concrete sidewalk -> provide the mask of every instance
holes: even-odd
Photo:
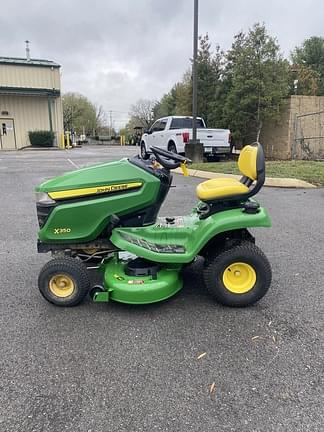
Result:
[[[263,185],[270,187],[295,188],[316,188],[316,186],[312,184],[302,180],[293,178],[276,178],[266,177],[265,184]],[[195,177],[206,179],[223,178],[234,178],[239,180],[242,176],[229,174],[211,172],[207,171],[199,170],[188,169],[189,175]],[[181,168],[177,168],[174,172],[178,174],[182,174]]]

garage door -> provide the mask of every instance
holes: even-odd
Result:
[[[11,119],[0,118],[0,148],[3,150],[12,150],[16,149],[15,133],[14,126],[14,121],[15,120]]]

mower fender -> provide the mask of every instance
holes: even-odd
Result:
[[[191,215],[182,217],[176,218],[173,224],[166,224],[164,218],[159,218],[156,224],[147,227],[129,228],[115,228],[112,233],[111,242],[120,249],[125,250],[136,255],[156,262],[175,263],[190,263],[198,255],[208,243],[216,237],[225,233],[243,230],[248,228],[263,227],[271,227],[271,222],[269,216],[265,208],[260,207],[258,212],[253,214],[243,212],[241,208],[228,210],[216,213],[205,219],[200,219],[198,214],[194,211]]]

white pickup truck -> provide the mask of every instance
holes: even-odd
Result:
[[[149,130],[142,135],[140,144],[141,148],[141,157],[146,160],[149,156],[149,150],[151,146],[156,146],[177,153],[185,153],[185,145],[192,137],[192,117],[180,116],[170,116],[156,120]],[[197,138],[203,143],[205,156],[212,156],[225,155],[231,153],[231,132],[227,129],[208,129],[203,119],[198,117],[197,120]]]

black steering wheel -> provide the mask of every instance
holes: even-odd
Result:
[[[189,159],[176,153],[174,153],[170,151],[162,149],[158,147],[152,146],[150,149],[156,158],[159,163],[165,168],[171,170],[169,169],[174,169],[179,167],[182,163],[187,163],[189,164],[193,162]]]

